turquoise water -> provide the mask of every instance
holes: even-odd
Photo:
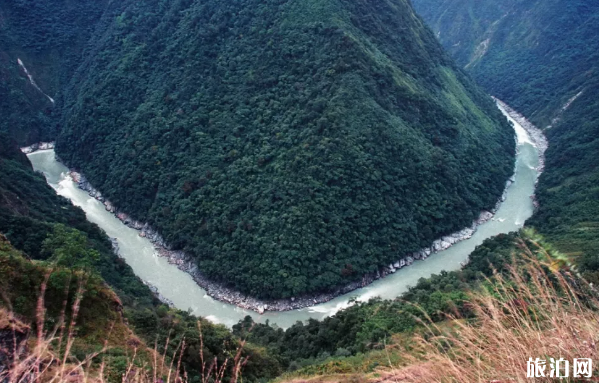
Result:
[[[534,186],[537,176],[538,152],[521,126],[515,123],[516,136],[518,140],[518,152],[516,166],[515,183],[509,188],[506,199],[498,211],[494,219],[480,226],[472,238],[461,242],[448,249],[403,269],[366,287],[339,297],[327,303],[303,309],[286,312],[268,312],[262,315],[214,300],[185,273],[158,256],[152,244],[146,239],[139,236],[139,232],[126,226],[112,214],[105,210],[104,205],[77,187],[68,174],[68,169],[57,161],[53,150],[39,151],[28,155],[35,169],[44,173],[49,184],[61,195],[67,198],[85,211],[89,220],[99,225],[110,237],[117,238],[122,256],[140,278],[156,287],[162,295],[173,302],[178,309],[187,310],[216,322],[230,326],[236,323],[246,315],[250,315],[260,322],[267,320],[284,328],[289,327],[297,321],[303,321],[310,318],[321,319],[332,314],[347,306],[350,299],[367,300],[376,296],[389,299],[399,296],[416,283],[420,278],[445,271],[458,270],[473,250],[486,239],[502,233],[508,233],[520,229],[533,212],[533,205],[530,197],[534,192]]]

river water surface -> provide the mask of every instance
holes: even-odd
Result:
[[[159,256],[150,241],[139,236],[139,232],[126,226],[111,213],[105,210],[104,205],[79,188],[70,177],[67,168],[56,160],[54,150],[37,151],[28,156],[35,170],[43,172],[49,184],[61,195],[67,198],[86,212],[88,219],[102,228],[110,237],[117,238],[121,255],[141,279],[156,287],[161,295],[173,302],[176,307],[183,310],[190,309],[193,314],[205,317],[213,321],[231,326],[247,315],[251,315],[258,322],[268,321],[286,329],[297,321],[303,321],[311,318],[322,319],[347,306],[350,299],[366,300],[378,296],[388,299],[395,298],[417,283],[418,279],[439,273],[444,270],[449,271],[460,269],[462,263],[466,262],[470,253],[487,238],[520,229],[533,212],[533,204],[530,197],[534,192],[534,187],[537,176],[536,167],[539,161],[537,148],[533,145],[527,133],[519,124],[512,120],[515,124],[516,135],[518,142],[518,151],[514,184],[508,189],[507,198],[497,212],[494,219],[480,226],[472,238],[458,243],[449,249],[432,255],[424,261],[418,261],[366,287],[336,298],[330,302],[303,309],[285,312],[267,312],[263,315],[214,300],[185,273]]]

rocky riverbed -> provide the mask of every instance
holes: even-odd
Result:
[[[21,151],[25,154],[29,154],[39,150],[47,150],[54,149],[55,147],[55,143],[53,142],[39,142],[41,143],[37,143],[30,146],[21,148]]]
[[[521,114],[502,101],[496,98],[494,98],[500,108],[514,120],[520,124],[528,134],[532,143],[538,148],[539,161],[539,165],[536,170],[539,172],[539,177],[545,168],[545,153],[549,145],[548,141],[542,130],[537,127],[533,124]]]

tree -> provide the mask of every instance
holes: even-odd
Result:
[[[70,228],[62,224],[55,224],[53,230],[43,242],[42,252],[50,255],[48,260],[60,266],[90,270],[99,259],[100,255],[98,251],[90,247],[88,243],[88,238],[86,234],[76,229]]]

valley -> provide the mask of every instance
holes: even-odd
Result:
[[[599,239],[599,3],[589,0],[395,0],[373,1],[333,0],[152,0],[142,1],[0,0],[0,381],[105,382],[323,383],[529,381],[530,358],[596,358],[599,341]]]
[[[249,314],[258,322],[270,321],[285,329],[298,322],[312,318],[321,320],[347,307],[351,298],[364,302],[375,297],[392,300],[404,293],[420,279],[445,271],[459,270],[467,261],[469,254],[486,239],[502,233],[507,233],[520,229],[533,212],[533,204],[531,198],[539,174],[537,169],[543,161],[543,147],[531,140],[531,135],[539,137],[539,131],[527,130],[506,112],[504,106],[500,106],[513,125],[518,143],[514,179],[510,182],[494,216],[488,217],[476,227],[474,232],[448,248],[437,251],[433,248],[430,257],[410,264],[394,273],[389,272],[365,287],[351,288],[355,290],[338,296],[328,295],[306,298],[302,306],[295,306],[293,301],[282,302],[260,301],[220,287],[202,284],[213,290],[224,292],[216,297],[196,284],[193,277],[195,268],[188,261],[178,265],[180,258],[170,259],[163,257],[152,242],[138,230],[126,226],[102,203],[79,188],[70,175],[70,171],[56,160],[53,149],[33,152],[29,156],[35,170],[44,173],[48,182],[58,194],[67,198],[85,211],[88,219],[97,224],[111,237],[118,240],[119,255],[125,259],[139,277],[157,290],[163,300],[182,310],[190,310],[194,314],[231,327]],[[277,304],[285,310],[276,310]],[[261,311],[262,315],[258,315],[255,311]]]

